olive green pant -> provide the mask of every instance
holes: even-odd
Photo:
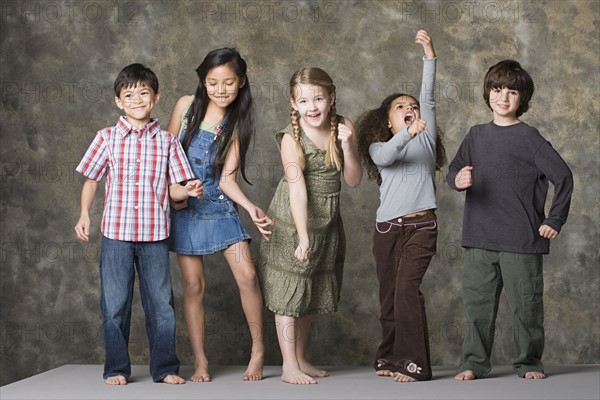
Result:
[[[529,254],[502,252],[469,248],[465,250],[465,258],[463,276],[463,298],[466,321],[466,330],[458,372],[470,370],[479,378],[487,376],[491,370],[490,360],[495,334],[495,324],[501,291],[504,288],[513,325],[513,338],[516,350],[516,358],[512,365],[520,377],[531,371],[544,372],[541,360],[544,346],[543,307],[543,260],[541,254]]]

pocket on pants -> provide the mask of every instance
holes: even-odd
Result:
[[[529,324],[531,326],[539,326],[543,325],[544,318],[543,299],[543,278],[534,278],[522,281],[521,282],[521,287],[523,303],[522,306],[522,319],[525,324]]]

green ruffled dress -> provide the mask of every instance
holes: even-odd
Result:
[[[341,186],[340,173],[333,165],[325,164],[325,151],[318,149],[301,128],[300,142],[305,156],[305,165],[304,176],[307,188],[308,231],[312,254],[307,262],[300,262],[294,255],[298,242],[297,233],[291,211],[288,186],[285,176],[280,181],[267,213],[274,223],[269,241],[262,239],[260,247],[260,258],[257,264],[257,270],[263,293],[265,306],[276,314],[298,317],[314,314],[336,312],[340,295],[345,254],[345,236],[339,209],[339,195]],[[280,147],[284,135],[294,135],[291,124],[275,136]],[[338,141],[339,155],[344,154]]]

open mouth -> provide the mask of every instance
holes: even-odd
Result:
[[[404,118],[404,123],[407,125],[411,125],[414,120],[414,115],[410,114],[406,114]]]

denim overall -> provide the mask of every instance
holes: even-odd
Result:
[[[250,237],[245,231],[241,223],[237,209],[237,205],[232,201],[219,189],[220,173],[214,166],[215,161],[219,147],[219,135],[208,130],[200,128],[192,140],[187,155],[195,177],[203,182],[204,192],[201,198],[188,198],[188,206],[180,210],[171,209],[171,234],[169,240],[169,249],[178,254],[196,255],[211,254],[244,240],[250,241]],[[227,116],[216,129],[217,133],[221,131],[226,121]],[[185,125],[180,136],[181,142],[185,136]]]

